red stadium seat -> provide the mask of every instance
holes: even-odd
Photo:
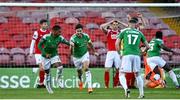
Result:
[[[18,65],[24,65],[25,63],[25,51],[23,49],[19,48],[12,48],[10,52],[12,56],[13,59],[12,60],[13,64]]]
[[[14,48],[16,45],[17,47],[17,45],[16,41],[10,40],[8,41],[6,41],[4,45],[6,49],[7,48]]]

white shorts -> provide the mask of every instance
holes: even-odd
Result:
[[[152,70],[157,66],[160,67],[164,67],[166,63],[166,61],[161,58],[163,57],[155,56],[153,57],[151,57],[147,58],[147,64],[149,65]]]
[[[89,52],[88,52],[81,57],[82,58],[77,58],[73,57],[73,61],[76,68],[78,69],[82,69],[83,65],[83,62],[88,61],[90,61],[89,56]]]
[[[126,55],[122,57],[122,61],[120,69],[121,72],[140,72],[141,66],[141,61],[140,56],[136,55]]]
[[[50,69],[51,65],[58,62],[61,62],[60,58],[58,57],[60,56],[55,56],[49,59],[42,57],[42,64],[44,68],[44,70]]]
[[[120,68],[121,60],[120,61],[120,56],[117,51],[108,51],[106,56],[105,67],[106,68],[111,68],[114,62],[116,68]]]
[[[36,65],[37,64],[38,66],[41,62],[42,64],[42,58],[41,54],[35,54]]]

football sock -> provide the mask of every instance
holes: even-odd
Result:
[[[40,70],[39,73],[39,79],[40,77],[39,84],[41,85],[45,84],[44,83],[45,71],[44,70]]]
[[[121,73],[119,76],[120,82],[125,91],[128,89],[125,76],[125,73]]]
[[[175,74],[171,69],[169,72],[170,77],[173,81],[176,86],[179,86],[179,84],[177,80],[177,78]]]
[[[107,71],[105,71],[104,78],[105,85],[108,89],[109,85],[109,72]]]
[[[144,95],[143,85],[143,81],[141,76],[139,74],[136,78],[137,84],[138,89],[139,87],[139,93],[140,95]]]
[[[88,88],[92,88],[92,76],[90,71],[89,70],[85,72],[86,76],[86,81],[88,84]]]

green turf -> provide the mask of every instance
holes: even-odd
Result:
[[[94,90],[93,94],[88,94],[86,89],[82,90],[84,91],[79,91],[79,89],[75,88],[73,89],[54,89],[54,94],[48,94],[46,90],[47,89],[0,89],[0,99],[44,99],[42,98],[47,99],[117,99],[124,98],[124,93],[123,89],[115,88],[117,89],[94,89]],[[164,89],[145,89],[145,98],[150,99],[150,98],[155,99],[180,99],[180,90],[178,90],[174,88],[168,88]],[[131,98],[136,99],[138,95],[138,89],[131,89]]]

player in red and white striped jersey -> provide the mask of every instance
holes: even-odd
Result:
[[[118,87],[117,86],[119,82],[119,73],[120,61],[120,57],[117,51],[116,52],[115,44],[116,38],[120,31],[120,25],[123,25],[123,27],[127,27],[127,24],[124,23],[117,20],[113,20],[111,21],[101,25],[100,27],[103,32],[107,35],[107,48],[108,50],[105,63],[105,71],[104,78],[105,84],[105,88],[109,88],[109,71],[112,66],[113,66],[113,62],[116,68],[116,74],[114,78],[114,87]]]
[[[38,44],[40,40],[45,34],[49,34],[50,33],[48,29],[47,30],[48,26],[47,20],[43,19],[41,20],[40,21],[40,29],[38,29],[38,30],[34,32],[30,47],[30,56],[32,57],[34,53],[35,57],[37,66],[38,64],[39,66],[39,79],[40,77],[39,83],[37,87],[38,88],[45,88],[44,81],[44,77],[45,73],[43,67],[41,63],[41,52],[38,48]]]

